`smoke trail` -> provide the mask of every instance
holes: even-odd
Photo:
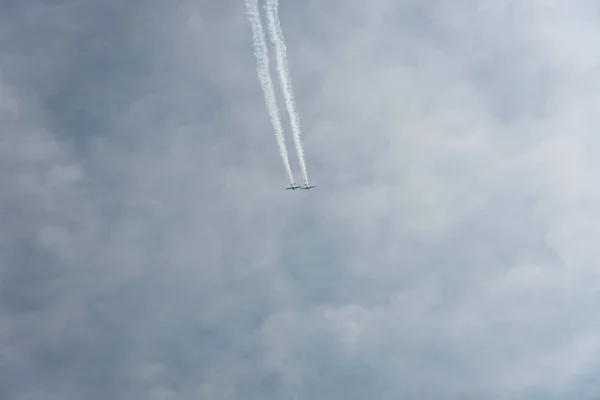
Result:
[[[268,22],[268,28],[270,39],[275,49],[277,69],[282,86],[286,107],[288,112],[298,158],[305,185],[309,184],[301,140],[300,139],[301,134],[299,116],[294,103],[294,96],[289,74],[287,63],[286,46],[278,15],[278,0],[266,0],[265,9]]]
[[[269,116],[272,124],[282,160],[286,169],[290,182],[294,182],[284,138],[282,125],[277,106],[275,94],[270,74],[268,51],[264,30],[261,21],[258,6],[258,0],[246,0],[245,3],[249,22],[252,29],[254,54],[257,61],[257,72],[263,93]]]

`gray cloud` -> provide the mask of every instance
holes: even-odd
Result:
[[[319,190],[289,194],[256,77],[249,31],[242,2],[180,2],[15,2],[1,6],[0,19],[0,308],[0,397],[10,399],[180,399],[379,398],[593,399],[599,395],[600,327],[593,317],[598,304],[596,155],[598,38],[597,10],[592,2],[478,2],[311,1],[301,4],[282,2],[281,9],[310,173]]]

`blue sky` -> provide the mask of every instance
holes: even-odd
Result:
[[[323,399],[596,399],[600,394],[600,325],[596,320],[599,298],[598,116],[599,10],[592,1],[440,1],[392,0],[352,1],[281,0],[280,10],[305,147],[308,172],[317,189],[309,193],[289,192],[258,81],[243,1],[30,1],[4,2],[0,11],[0,398],[13,400],[48,399]],[[289,128],[285,131],[296,180],[300,181]]]

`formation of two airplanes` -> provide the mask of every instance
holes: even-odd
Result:
[[[309,190],[312,188],[317,187],[313,185],[303,185],[305,186],[297,185],[292,182],[291,186],[286,188],[286,190],[294,190],[298,189],[303,190]]]

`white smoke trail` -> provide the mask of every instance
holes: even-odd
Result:
[[[266,0],[265,9],[268,22],[268,28],[270,39],[275,49],[276,61],[277,69],[282,86],[286,107],[290,118],[290,122],[298,159],[305,184],[309,184],[302,145],[300,137],[301,135],[299,117],[294,100],[294,96],[288,69],[287,60],[287,51],[278,13],[278,0]]]
[[[254,54],[257,62],[257,73],[260,82],[269,116],[272,124],[282,160],[286,169],[290,182],[294,182],[284,138],[282,125],[277,106],[274,88],[270,73],[268,50],[264,31],[260,17],[258,5],[258,0],[246,0],[245,3],[249,22],[252,29]]]

